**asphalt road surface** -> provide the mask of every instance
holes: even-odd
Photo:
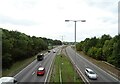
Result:
[[[56,55],[56,53],[53,53],[52,49],[50,53],[45,53],[45,56],[43,60],[41,61],[34,60],[34,61],[25,68],[19,72],[19,73],[14,76],[18,81],[19,82],[27,83],[34,82],[47,82],[47,81],[49,74],[51,65],[53,60]],[[43,76],[37,76],[36,72],[39,67],[40,66],[46,67],[45,68],[46,72],[45,73]],[[60,49],[56,48],[55,48],[56,52]]]
[[[120,84],[120,82],[117,81],[119,80],[115,78],[109,74],[98,67],[92,63],[88,61],[88,60],[81,56],[77,53],[75,53],[75,52],[70,46],[66,48],[66,51],[68,55],[72,61],[78,68],[80,70],[81,70],[82,73],[85,78],[88,82],[93,83],[99,82],[103,83],[107,82],[108,83],[115,83]],[[96,74],[97,72],[98,78],[97,80],[92,80],[87,77],[84,72],[86,67],[88,67],[95,71]]]

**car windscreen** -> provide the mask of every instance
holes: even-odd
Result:
[[[91,74],[96,74],[92,71],[88,72]]]

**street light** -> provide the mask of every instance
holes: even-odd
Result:
[[[65,22],[67,22],[71,21],[76,22],[81,21],[82,22],[86,22],[86,20],[65,20]]]
[[[75,22],[75,44],[76,44],[76,22],[80,22],[78,21],[82,22],[86,22],[86,20],[65,20],[65,22],[71,22],[69,21]],[[76,46],[76,45],[75,45],[75,46]]]
[[[80,22],[78,21],[82,22],[86,22],[86,20],[65,20],[65,22],[71,22],[69,21],[75,22],[75,67],[76,65],[76,22]],[[74,74],[74,78],[75,80],[75,76]]]
[[[76,43],[76,22],[80,22],[78,21],[82,22],[86,22],[86,20],[65,20],[65,22],[71,22],[69,21],[75,22],[75,45]]]

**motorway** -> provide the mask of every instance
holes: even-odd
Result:
[[[83,76],[87,81],[88,82],[92,83],[101,82],[105,83],[105,82],[109,83],[107,82],[112,83],[118,83],[118,79],[115,78],[109,74],[98,67],[94,64],[90,62],[86,59],[82,57],[82,56],[77,53],[75,53],[75,52],[70,46],[66,48],[67,55],[70,57],[71,61],[75,64],[79,71],[80,70],[81,71]],[[88,67],[94,70],[95,72],[96,74],[97,72],[98,78],[97,80],[92,80],[87,77],[84,73],[84,71],[86,67]]]
[[[50,53],[45,53],[45,55],[43,56],[45,56],[43,60],[41,61],[34,60],[34,61],[25,68],[19,72],[19,73],[14,76],[18,81],[19,82],[24,82],[22,83],[26,82],[24,83],[29,82],[29,83],[32,82],[47,82],[49,76],[50,68],[52,64],[53,60],[56,55],[56,53],[54,53],[53,54],[52,49]],[[43,76],[37,76],[36,72],[39,67],[40,66],[46,67],[45,68],[46,72],[45,73]],[[55,48],[56,52],[60,50],[57,48]]]
[[[82,72],[83,77],[88,81],[86,82],[92,83],[101,82],[106,83],[104,82],[116,83],[118,84],[118,79],[115,78],[95,65],[87,60],[77,53],[75,53],[75,51],[69,46],[70,47],[66,47],[66,52],[68,56],[69,56],[71,60],[75,65],[78,69],[78,70]],[[17,74],[14,76],[18,81],[19,82],[44,82],[44,83],[47,82],[48,79],[50,75],[49,72],[50,74],[50,68],[52,64],[53,60],[57,53],[50,52],[51,53],[45,53],[45,55],[44,60],[40,61],[35,60],[30,64],[22,70]],[[92,69],[97,73],[98,77],[98,79],[96,80],[90,80],[84,73],[84,71],[86,67],[90,67]],[[36,72],[39,66],[41,66],[45,67],[46,71],[47,72],[43,75],[45,76],[37,76]],[[61,50],[60,48],[55,48],[55,51],[57,52]]]

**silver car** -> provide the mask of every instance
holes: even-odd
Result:
[[[85,71],[85,75],[89,77],[91,79],[97,79],[98,77],[98,76],[92,69],[88,68],[86,68]]]

